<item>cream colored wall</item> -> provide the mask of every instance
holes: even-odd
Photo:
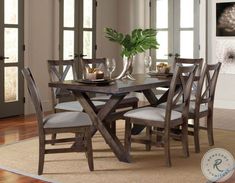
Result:
[[[96,57],[99,58],[105,57],[106,58],[115,58],[118,62],[118,45],[111,42],[106,38],[105,37],[104,32],[104,28],[106,27],[110,27],[116,29],[117,29],[118,13],[117,4],[118,6],[118,0],[98,0],[97,13],[97,38],[96,37],[97,44],[97,48]],[[117,65],[117,68],[114,73],[115,74],[116,74],[119,67]]]
[[[138,28],[149,28],[149,22],[150,24],[149,17],[149,5],[147,0],[119,0],[118,3],[118,30],[121,32],[126,33],[130,33],[133,29]],[[144,54],[139,54],[135,57],[134,68],[134,73],[144,73],[145,71],[144,64],[143,59],[144,61]],[[119,56],[120,60],[122,59]]]
[[[25,56],[25,65],[31,69],[36,81],[39,88],[43,106],[45,110],[51,109],[51,104],[50,89],[48,88],[48,84],[49,78],[46,64],[47,59],[53,59],[54,55],[54,15],[53,17],[54,9],[54,1],[48,0],[25,0],[25,43],[26,47]],[[34,112],[32,105],[28,96],[28,92],[26,90],[26,99],[25,112],[26,114]]]

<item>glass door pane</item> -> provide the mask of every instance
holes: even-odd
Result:
[[[83,34],[83,54],[87,56],[84,56],[84,58],[92,58],[93,49],[92,48],[92,42],[93,44],[92,36],[92,32],[90,31],[84,31]]]
[[[199,31],[197,30],[199,29],[195,29],[195,24],[194,19],[196,15],[195,14],[195,0],[180,0],[180,41],[180,57],[185,58],[195,58],[196,53],[195,52],[196,44],[200,44],[195,42],[197,34],[195,34],[195,30]]]
[[[180,27],[183,28],[193,28],[194,26],[194,0],[181,0],[180,5]]]
[[[18,28],[5,28],[4,35],[4,55],[8,57],[9,58],[5,60],[5,63],[14,63],[18,62],[18,48]]]
[[[7,24],[18,24],[18,0],[5,0],[4,3],[4,23]]]
[[[64,33],[64,39],[63,43],[64,47],[63,52],[63,59],[66,60],[73,59],[74,55],[74,31],[72,30],[65,30]]]
[[[157,0],[156,6],[157,4],[156,12],[157,10],[156,15],[156,26],[158,29],[161,28],[168,28],[168,0]]]
[[[5,67],[4,70],[4,91],[4,101],[7,102],[13,102],[18,100],[18,67]]]
[[[185,58],[194,58],[194,35],[193,31],[181,31],[180,38],[180,57]]]
[[[169,47],[168,48],[169,42],[168,44],[169,38],[169,14],[169,6],[168,8],[169,1],[167,0],[157,0],[156,3],[156,22],[157,36],[157,40],[160,45],[159,49],[156,52],[156,62],[159,63],[157,62],[167,61],[168,57]]]
[[[94,56],[94,42],[93,35],[94,37],[93,13],[94,0],[83,0],[83,25],[82,30],[83,28],[83,40],[82,47],[84,57],[82,58],[93,58]]]
[[[160,45],[159,49],[157,51],[157,60],[167,60],[168,58],[167,54],[168,56],[168,31],[158,31],[157,36],[157,40]]]
[[[93,26],[93,0],[84,0],[83,3],[83,27],[86,28],[92,28]]]
[[[64,27],[74,27],[75,11],[75,1],[73,0],[66,0],[66,3],[64,3],[64,16],[63,14],[64,21],[63,21],[64,23]]]

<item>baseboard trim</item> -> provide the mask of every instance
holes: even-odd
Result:
[[[35,112],[34,106],[33,106],[32,102],[26,102],[25,105],[25,115],[34,114]],[[51,101],[47,100],[43,101],[42,102],[43,110],[46,111],[52,111],[52,105]]]
[[[215,100],[214,107],[216,108],[231,109],[235,109],[235,101],[227,100]]]

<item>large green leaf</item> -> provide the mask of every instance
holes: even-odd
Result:
[[[134,29],[131,33],[131,35],[129,34],[124,35],[111,28],[105,28],[105,37],[109,39],[110,41],[119,43],[122,47],[122,51],[121,54],[122,56],[131,57],[139,53],[145,52],[146,50],[151,49],[158,49],[159,47],[159,45],[156,39],[156,35],[157,33],[156,29],[144,29],[146,30],[138,29]]]

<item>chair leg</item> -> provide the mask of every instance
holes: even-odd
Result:
[[[156,140],[157,144],[161,144],[162,142],[162,136],[161,136],[157,133],[156,136]],[[162,129],[157,127],[156,130],[158,133],[158,131],[162,131]]]
[[[110,124],[111,133],[114,135],[116,135],[116,121],[112,121]]]
[[[213,114],[211,113],[209,113],[207,117],[207,132],[209,144],[211,146],[215,145],[214,144],[213,129]]]
[[[125,132],[124,143],[125,151],[126,149],[127,154],[130,154],[131,146],[131,127],[130,118],[127,118],[125,121]]]
[[[194,119],[194,139],[195,149],[195,153],[200,153],[200,149],[199,134],[199,117],[196,116]]]
[[[39,138],[39,158],[38,171],[38,175],[42,175],[43,171],[44,164],[45,152],[45,139],[43,139]]]
[[[188,121],[185,121],[182,125],[182,138],[181,138],[183,149],[183,153],[185,157],[189,157],[189,153],[188,140]]]
[[[169,140],[169,135],[166,135],[165,133],[164,138],[164,146],[165,160],[166,166],[171,167],[171,163],[170,150],[170,140],[169,142],[170,138]]]
[[[151,149],[152,134],[152,130],[151,127],[146,127],[146,133],[147,139],[149,143],[145,145],[146,151],[150,151]]]
[[[56,133],[53,133],[51,138],[53,142],[52,141],[51,145],[55,145],[56,135]]]
[[[91,136],[91,130],[89,127],[87,130],[86,128],[85,136],[86,140],[85,138],[86,144],[86,153],[88,161],[89,170],[92,171],[94,170],[93,155],[92,143]]]

